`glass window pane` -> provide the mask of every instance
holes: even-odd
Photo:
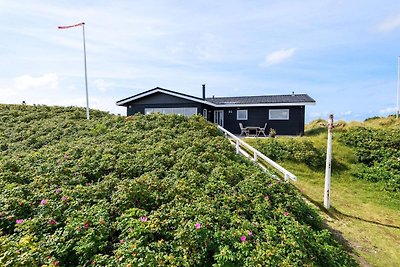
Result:
[[[173,114],[173,112],[172,108],[163,108],[163,114]]]
[[[248,111],[246,110],[237,110],[237,120],[247,120],[248,118]]]
[[[145,108],[145,114],[148,114],[157,112],[163,114],[173,114],[189,116],[196,115],[197,113],[197,108],[195,107],[186,107],[182,108]]]
[[[149,108],[145,108],[145,113],[146,115],[152,113],[153,111],[153,109]]]
[[[163,113],[162,109],[158,108],[154,108],[152,109],[153,111],[151,112],[157,113],[161,113],[162,114]]]
[[[196,115],[197,113],[197,108],[190,107],[186,107],[185,109],[184,107],[184,114],[185,116],[189,116]]]
[[[273,109],[269,110],[269,119],[272,120],[289,120],[289,109]]]
[[[184,109],[182,108],[173,108],[173,113],[179,115],[184,115]]]

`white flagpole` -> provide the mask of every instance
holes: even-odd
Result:
[[[89,107],[89,102],[88,89],[87,72],[86,54],[85,36],[85,24],[83,21],[82,25],[83,33],[83,40],[84,56],[84,60],[85,76],[86,94],[86,112],[87,120],[90,120]]]
[[[399,118],[400,109],[399,105],[400,105],[399,101],[400,103],[400,56],[398,56],[398,69],[397,86],[397,105],[396,114],[396,118]]]
[[[86,53],[85,34],[85,24],[84,22],[73,25],[67,26],[59,26],[58,29],[66,29],[75,27],[82,26],[83,32],[83,42],[84,56],[84,60],[85,78],[86,96],[86,116],[88,121],[90,119],[89,108],[89,101],[88,90],[87,71]]]

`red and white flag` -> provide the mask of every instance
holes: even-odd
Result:
[[[83,22],[78,24],[67,26],[58,26],[58,29],[66,29],[74,27],[82,26],[86,23]]]

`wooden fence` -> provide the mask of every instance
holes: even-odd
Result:
[[[256,149],[251,146],[224,128],[218,125],[218,129],[222,131],[225,135],[225,136],[229,138],[231,142],[235,145],[237,154],[241,154],[252,160],[260,165],[265,170],[265,166],[269,166],[282,175],[286,182],[290,179],[297,182],[297,177],[293,174],[260,152]]]

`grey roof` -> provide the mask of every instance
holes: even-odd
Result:
[[[221,107],[244,106],[246,105],[251,106],[283,105],[287,104],[290,105],[311,105],[315,104],[315,100],[306,94],[277,95],[251,96],[227,97],[219,97],[207,98],[204,100],[201,98],[158,87],[151,89],[121,100],[120,100],[115,103],[119,106],[127,106],[130,102],[148,95],[159,92],[172,95],[178,97],[188,99],[197,102],[210,105],[216,107]]]
[[[206,101],[219,105],[228,105],[243,104],[241,105],[248,104],[266,104],[283,103],[281,104],[288,103],[315,103],[315,100],[306,94],[293,94],[289,95],[275,95],[253,96],[227,97],[206,98]]]

